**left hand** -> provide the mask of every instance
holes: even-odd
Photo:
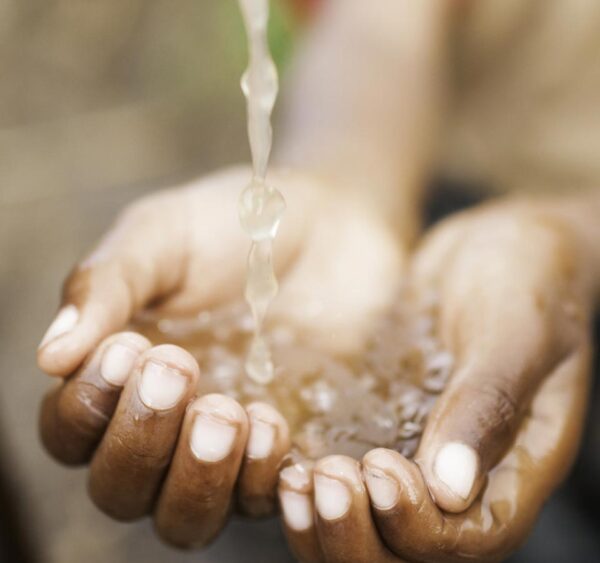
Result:
[[[269,515],[276,505],[276,489],[280,464],[290,447],[287,422],[273,407],[259,402],[244,407],[229,397],[214,394],[199,396],[197,384],[201,375],[196,360],[183,348],[170,345],[153,346],[141,333],[121,332],[134,314],[189,318],[201,311],[237,302],[242,294],[245,260],[250,242],[239,227],[235,210],[240,191],[251,177],[248,169],[228,169],[185,187],[148,196],[127,208],[96,249],[66,280],[61,309],[37,352],[40,368],[65,380],[47,395],[41,407],[40,430],[45,447],[57,460],[70,465],[89,464],[89,495],[102,511],[119,520],[131,520],[152,514],[158,535],[179,547],[202,546],[213,540],[227,522],[232,505],[249,516]],[[284,187],[290,205],[276,242],[275,254],[281,290],[268,315],[294,327],[337,352],[360,347],[372,323],[392,299],[405,267],[404,243],[363,199],[336,196],[337,184],[308,173],[273,170],[269,180]]]
[[[393,450],[377,449],[367,453],[361,462],[341,456],[324,457],[312,468],[289,467],[282,472],[279,491],[289,543],[301,561],[351,562],[378,561],[501,561],[527,537],[544,502],[564,478],[576,454],[584,417],[590,369],[590,320],[592,305],[584,256],[576,238],[567,225],[534,204],[503,203],[459,215],[443,223],[426,238],[413,263],[413,280],[417,287],[435,289],[439,296],[439,331],[446,347],[454,354],[456,365],[450,380],[431,413],[415,460],[408,460]]]

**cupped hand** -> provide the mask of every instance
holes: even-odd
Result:
[[[292,548],[301,561],[352,562],[377,561],[500,561],[524,541],[546,499],[563,479],[576,454],[585,411],[590,368],[590,319],[592,308],[584,254],[569,227],[534,203],[503,203],[459,215],[432,230],[415,256],[412,271],[413,284],[426,292],[435,291],[439,300],[439,328],[444,344],[455,356],[455,368],[448,384],[431,412],[415,460],[408,460],[395,451],[376,448],[359,461],[332,455],[313,464],[293,466],[282,471],[279,489],[287,535]]]
[[[172,345],[153,346],[146,338],[133,332],[122,332],[135,314],[185,316],[241,299],[249,241],[237,222],[237,196],[250,179],[249,169],[234,169],[213,175],[191,185],[150,196],[128,207],[92,253],[78,265],[65,283],[61,307],[38,349],[38,363],[46,373],[64,378],[60,385],[46,396],[41,413],[41,435],[46,448],[60,461],[70,464],[90,463],[89,494],[105,513],[125,521],[152,514],[159,534],[167,541],[180,546],[205,545],[219,533],[233,505],[250,515],[264,515],[274,511],[279,467],[291,444],[286,420],[271,406],[259,402],[244,407],[224,395],[196,396],[197,381],[203,377],[194,358],[187,351]],[[322,180],[292,172],[276,172],[268,179],[282,190],[289,204],[275,246],[275,263],[282,287],[270,313],[314,336],[334,353],[360,346],[371,325],[394,294],[403,266],[404,246],[371,208],[349,197],[333,197],[343,193]]]

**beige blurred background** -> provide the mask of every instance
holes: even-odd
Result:
[[[144,192],[247,158],[243,99],[237,83],[245,64],[245,39],[235,0],[0,0],[0,374],[0,470],[9,499],[0,497],[0,519],[9,529],[7,543],[17,543],[18,530],[12,529],[16,507],[31,558],[47,563],[115,563],[135,561],[243,561],[239,543],[256,546],[251,561],[284,561],[288,558],[276,526],[235,524],[229,534],[206,554],[182,554],[163,546],[154,537],[148,522],[128,525],[116,523],[99,513],[86,497],[85,471],[61,468],[42,451],[37,435],[37,412],[40,398],[51,382],[35,367],[35,351],[43,330],[56,309],[61,281],[73,264],[104,231],[119,208]],[[289,55],[291,21],[283,3],[275,3],[271,39],[279,64]],[[15,553],[8,556],[0,543],[0,561],[21,561]]]

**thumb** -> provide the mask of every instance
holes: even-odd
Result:
[[[164,295],[176,287],[183,271],[183,256],[185,227],[181,218],[166,228],[164,224],[170,215],[170,199],[162,195],[145,199],[126,210],[92,253],[76,267],[64,284],[61,305],[57,314],[44,336],[38,350],[37,358],[40,369],[52,375],[65,376],[72,372],[104,337],[122,328],[136,311],[150,301]]]
[[[475,311],[487,313],[478,319],[462,317],[458,322],[469,326],[466,330],[459,330],[458,340],[464,344],[455,351],[457,363],[447,387],[439,398],[429,417],[416,459],[422,470],[432,495],[440,508],[449,512],[461,512],[467,509],[478,495],[486,479],[487,472],[498,463],[512,443],[534,395],[544,379],[574,348],[574,342],[561,336],[565,323],[553,328],[549,327],[549,320],[539,316],[533,307],[528,307],[517,295],[513,295],[512,307],[503,310],[499,307],[475,307]]]

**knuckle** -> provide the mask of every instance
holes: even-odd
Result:
[[[464,412],[471,412],[476,413],[475,427],[471,429],[470,434],[475,430],[478,437],[478,441],[487,442],[492,435],[495,439],[510,433],[516,426],[520,418],[523,408],[522,404],[514,390],[514,386],[497,379],[490,381],[479,382],[467,386],[463,391],[470,397]],[[468,419],[467,424],[472,425],[473,421]]]
[[[113,435],[113,445],[119,451],[121,455],[127,458],[128,465],[136,467],[163,468],[167,466],[171,459],[171,451],[160,451],[156,450],[153,444],[147,447],[145,445],[145,440],[140,439],[140,437],[127,434]]]
[[[73,381],[66,384],[58,400],[57,411],[58,418],[62,425],[70,428],[71,432],[83,436],[95,437],[105,428],[112,413],[112,409],[105,399],[105,394],[101,389],[92,383],[84,381]]]

